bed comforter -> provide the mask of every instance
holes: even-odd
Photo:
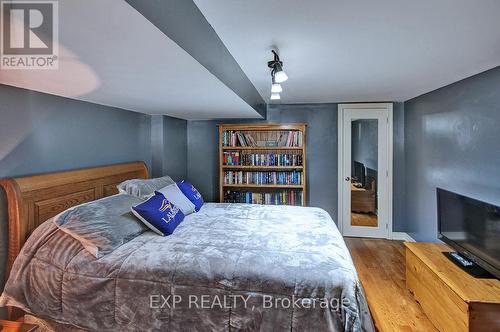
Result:
[[[0,300],[0,306],[16,306],[36,316],[94,331],[226,331],[233,330],[256,331],[370,331],[374,330],[362,287],[343,239],[328,213],[318,208],[207,203],[198,213],[189,215],[170,237],[162,237],[150,232],[143,233],[106,256],[97,259],[87,252],[79,242],[57,228],[50,220],[38,227],[29,239],[17,259]]]

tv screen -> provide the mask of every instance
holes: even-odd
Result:
[[[365,181],[365,174],[366,172],[364,164],[354,161],[353,160],[352,169],[352,176],[357,182],[362,184],[362,185],[364,188],[366,184]]]
[[[476,263],[495,276],[500,279],[500,207],[467,197],[448,191],[438,188],[437,191],[438,213],[438,226],[439,238],[460,253]]]

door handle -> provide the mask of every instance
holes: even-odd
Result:
[[[346,182],[350,181],[350,177],[346,177],[345,180],[346,181],[348,181]]]

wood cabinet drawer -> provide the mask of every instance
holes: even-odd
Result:
[[[407,288],[413,293],[415,298],[420,304],[426,314],[435,326],[441,331],[451,332],[468,331],[468,305],[433,272],[414,255],[411,251],[406,250],[406,278]]]
[[[466,273],[444,256],[443,252],[452,250],[444,245],[432,243],[414,243],[406,242],[406,281],[407,287],[413,294],[427,316],[437,329],[443,332],[478,331],[500,331],[500,281],[496,279],[486,279],[474,278]]]

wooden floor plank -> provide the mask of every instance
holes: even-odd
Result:
[[[425,315],[420,306],[414,299],[412,295],[406,288],[404,247],[402,241],[392,241],[380,239],[354,238],[345,237],[345,241],[350,251],[360,279],[365,291],[368,303],[377,329],[382,332],[391,331],[437,331]]]

